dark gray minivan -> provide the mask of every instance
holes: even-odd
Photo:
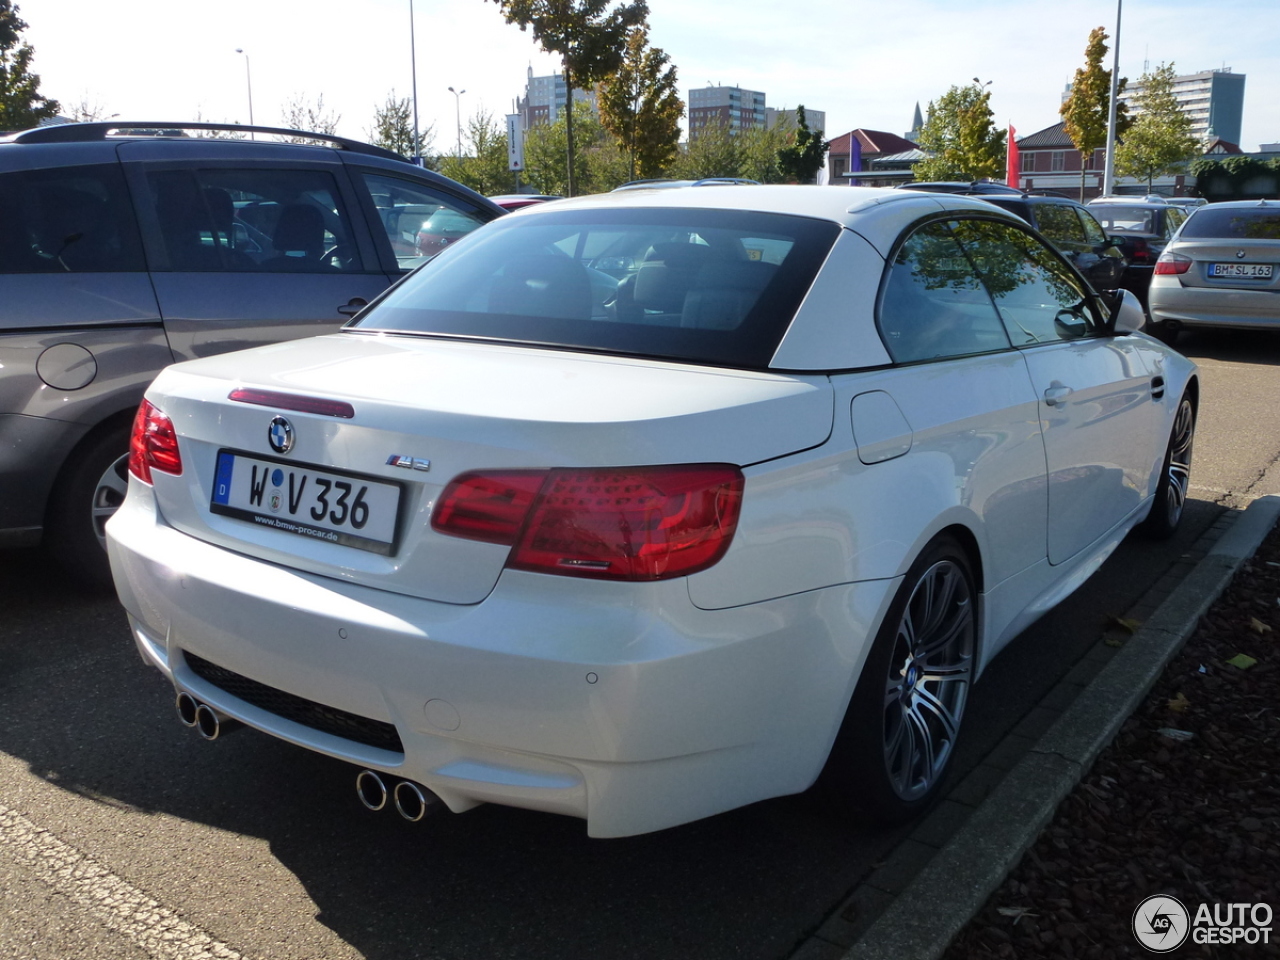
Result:
[[[503,209],[467,188],[383,149],[339,137],[262,127],[114,122],[48,126],[0,138],[0,548],[43,543],[70,571],[91,582],[108,581],[102,528],[124,497],[130,425],[147,384],[168,363],[333,331],[402,275],[465,232],[503,214]],[[443,240],[424,228],[441,208],[451,212],[452,234]]]

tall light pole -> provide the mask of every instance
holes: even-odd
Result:
[[[467,91],[463,90],[459,91],[450,86],[448,90],[455,95],[457,138],[457,145],[456,156],[461,158],[461,136],[460,113],[460,97]]]
[[[413,103],[414,137],[411,153],[413,162],[421,166],[419,123],[416,78],[416,49],[414,35],[414,21],[413,0],[409,1],[410,14],[412,99]]]
[[[242,48],[236,48],[236,52],[243,55],[245,59],[249,114],[249,126],[254,126],[252,95],[250,57]],[[251,139],[256,139],[252,131],[250,134]]]
[[[1117,17],[1115,34],[1113,40],[1113,67],[1111,72],[1107,135],[1102,190],[1103,197],[1114,193],[1118,82],[1119,76],[1119,58],[1122,0],[1117,0]]]

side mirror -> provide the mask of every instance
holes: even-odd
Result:
[[[1141,331],[1146,326],[1146,315],[1141,303],[1131,291],[1122,289],[1104,294],[1101,298],[1110,311],[1109,325],[1112,332],[1118,336]]]

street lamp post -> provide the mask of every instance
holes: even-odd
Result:
[[[1121,16],[1122,0],[1117,0],[1117,16],[1116,29],[1113,41],[1113,67],[1110,80],[1110,92],[1108,108],[1108,121],[1102,192],[1103,197],[1112,195],[1114,191],[1118,82]]]
[[[416,80],[416,50],[414,34],[414,21],[413,0],[410,1],[411,65],[412,91],[414,127],[414,138],[411,151],[413,162],[421,166],[422,162],[419,145],[420,141],[417,91]]]
[[[460,97],[467,91],[463,90],[459,91],[450,86],[448,90],[455,95],[456,117],[457,143],[456,156],[461,157],[461,135],[460,112]]]
[[[245,59],[246,71],[246,80],[248,97],[249,119],[249,126],[254,126],[251,77],[250,59],[248,54],[241,48],[236,48],[236,52],[243,55]],[[256,139],[252,131],[250,133],[251,139]]]

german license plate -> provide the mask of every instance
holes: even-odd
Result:
[[[386,555],[393,554],[396,544],[397,519],[402,489],[400,484],[227,450],[219,450],[210,505],[211,512],[229,516],[277,530]]]
[[[1208,267],[1208,276],[1213,277],[1264,279],[1270,279],[1273,274],[1273,265],[1269,264],[1243,263],[1210,263]]]

